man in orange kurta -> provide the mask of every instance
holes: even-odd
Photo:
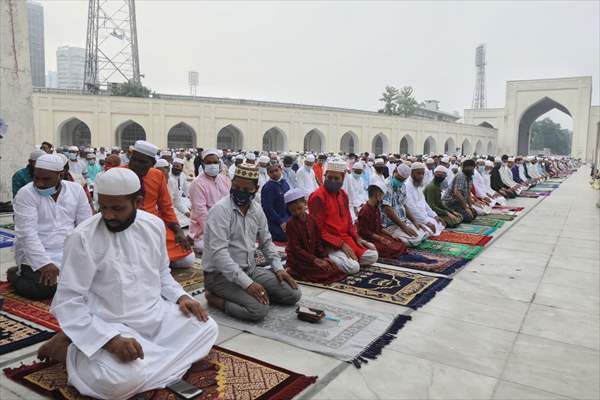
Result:
[[[323,171],[325,160],[326,162],[327,156],[322,154],[318,156],[317,161],[313,166],[313,170],[315,174],[315,177],[319,185],[320,186],[324,185],[323,184],[324,171]]]
[[[166,238],[168,255],[173,268],[184,268],[191,267],[196,258],[187,239],[179,224],[173,208],[171,197],[168,190],[168,184],[163,172],[153,167],[156,161],[155,157],[159,148],[148,142],[139,140],[135,142],[134,150],[127,166],[137,174],[141,181],[141,194],[144,198],[138,208],[155,215],[163,220],[166,226]]]

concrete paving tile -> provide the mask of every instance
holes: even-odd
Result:
[[[418,357],[493,377],[499,377],[512,346],[516,333],[464,322],[453,319],[432,315],[418,311],[412,314],[413,320],[400,331],[396,339],[389,345],[390,349]]]
[[[506,381],[500,381],[497,386],[494,395],[491,399],[498,400],[566,400],[569,398],[553,393],[547,392],[534,388],[510,382]]]
[[[222,325],[219,325],[219,334],[216,343],[218,345],[244,332],[242,331]]]
[[[345,370],[314,398],[319,399],[345,399],[349,398],[370,399],[376,398],[385,399],[489,399],[498,380],[494,378],[409,355],[393,352],[384,352],[383,356],[359,369],[349,368]]]
[[[600,395],[600,355],[598,351],[587,348],[527,335],[520,334],[517,339],[512,353],[506,366],[502,379],[569,397],[581,399],[597,399]]]
[[[501,238],[502,239],[506,237],[511,240],[519,242],[522,244],[524,243],[529,244],[537,243],[554,245],[558,240],[558,233],[555,235],[551,235],[544,233],[537,232],[534,234],[527,231],[517,231],[513,232],[511,229],[506,235]]]
[[[596,316],[600,314],[600,298],[597,292],[592,289],[585,290],[568,286],[549,284],[551,283],[541,283],[535,295],[534,303],[569,310],[595,315]]]
[[[550,254],[553,250],[555,246],[555,243],[544,243],[532,242],[521,240],[517,240],[512,238],[509,231],[509,233],[500,238],[494,245],[494,249],[521,250],[525,248],[530,253],[535,253]]]
[[[587,258],[595,260],[600,263],[600,247],[597,246],[599,245],[580,246],[577,247],[564,244],[557,244],[553,254],[561,255],[563,256],[570,257],[572,256],[582,258]]]
[[[524,243],[522,249],[513,249],[509,250],[504,248],[496,248],[495,245],[491,245],[492,247],[483,251],[480,256],[476,258],[476,260],[480,258],[487,259],[494,259],[500,261],[507,262],[508,259],[512,262],[518,262],[524,265],[546,266],[551,256],[551,252],[546,254],[528,251],[526,243]],[[508,235],[510,235],[509,231]]]
[[[496,258],[491,258],[483,256],[475,259],[468,263],[467,267],[460,274],[476,273],[496,275],[509,276],[515,277],[519,279],[530,280],[535,282],[539,282],[545,271],[545,267],[536,265],[525,264],[511,258],[500,260]]]
[[[588,258],[574,257],[571,256],[569,257],[562,255],[557,254],[552,256],[548,264],[548,268],[560,268],[577,271],[584,273],[600,273],[600,263],[596,260]]]
[[[526,302],[530,302],[536,290],[538,283],[526,278],[520,278],[513,276],[490,274],[470,273],[466,270],[454,277],[451,288],[460,292],[473,292],[482,295],[499,297]]]
[[[592,290],[594,294],[600,292],[600,275],[592,273],[583,273],[567,269],[559,268],[548,268],[545,273],[542,279],[542,283],[547,283]]]
[[[528,311],[523,324],[522,333],[580,346],[588,347],[596,350],[600,350],[600,317],[594,315],[538,304],[532,304]]]

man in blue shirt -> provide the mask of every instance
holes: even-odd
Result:
[[[270,164],[267,168],[267,172],[270,179],[263,186],[261,192],[261,204],[264,212],[267,218],[269,230],[274,241],[281,242],[287,242],[287,236],[285,232],[285,228],[289,217],[287,207],[284,201],[284,194],[291,188],[282,175],[281,165],[277,164]]]

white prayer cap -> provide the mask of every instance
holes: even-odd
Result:
[[[85,151],[87,153],[94,153],[94,150],[91,148],[86,148]]]
[[[528,156],[526,159],[529,161],[531,161],[535,159],[535,157],[533,156]]]
[[[375,154],[373,153],[369,153],[368,159],[369,157],[369,159],[373,159],[375,158]]]
[[[382,158],[378,158],[374,160],[374,165],[384,165],[384,160]]]
[[[256,155],[252,152],[248,153],[247,152],[246,159],[249,160],[256,160]]]
[[[172,155],[171,151],[167,150],[163,150],[161,151],[160,152],[160,156],[170,156]]]
[[[64,154],[60,153],[58,154],[57,154],[61,159],[61,160],[63,163],[63,169],[64,167],[68,162],[68,159]]]
[[[239,154],[235,156],[235,159],[238,160],[244,160],[244,156],[243,154]]]
[[[311,162],[314,163],[315,161],[315,156],[313,154],[309,154],[308,156],[307,154],[305,161]]]
[[[92,152],[93,153],[88,153],[86,156],[87,159],[95,159],[96,157],[96,155]]]
[[[444,156],[440,161],[443,163],[449,163],[449,158],[448,156]]]
[[[360,170],[364,170],[365,165],[364,164],[362,161],[357,161],[352,165],[352,169]]]
[[[157,160],[154,166],[156,168],[160,168],[169,167],[169,163],[167,160],[160,158],[162,159]]]
[[[514,162],[515,160],[515,158],[514,157],[510,157],[509,159],[508,157],[508,162]]]
[[[441,173],[447,174],[448,170],[447,168],[441,165],[439,165],[434,169],[434,173],[443,172]]]
[[[425,162],[427,164],[433,164],[434,162],[433,158],[427,158]]]
[[[501,157],[495,157],[495,160],[493,161],[498,162],[502,162],[502,161]]]
[[[69,152],[74,151],[78,152],[79,150],[77,146],[70,146],[68,149]]]
[[[397,171],[401,177],[407,178],[410,174],[411,168],[407,165],[404,163],[399,165],[398,164]]]
[[[297,188],[293,188],[295,189],[288,190],[284,195],[284,202],[287,204],[301,198],[305,198],[306,194],[304,190]]]
[[[36,149],[30,153],[29,160],[35,161],[36,160],[41,156],[47,154],[46,152],[42,150]]]
[[[412,163],[410,168],[412,172],[412,170],[421,169],[425,169],[425,165],[423,163],[419,162],[415,162],[413,163]]]
[[[347,168],[346,164],[344,161],[338,160],[334,160],[329,162],[328,161],[326,168],[326,172],[330,171],[333,172],[342,172],[342,173],[346,172]]]
[[[213,155],[217,156],[218,158],[218,153],[216,149],[205,149],[202,153],[202,157],[203,159],[208,156]]]
[[[63,171],[64,165],[62,158],[57,155],[45,154],[37,158],[35,168],[47,170],[52,171]]]
[[[223,155],[223,151],[221,150],[217,150],[217,155],[220,159]]]
[[[268,163],[270,162],[270,158],[267,156],[263,156],[265,155],[261,156],[260,156],[258,160],[259,163]]]
[[[493,162],[489,160],[485,160],[485,166],[493,167]]]
[[[153,158],[155,157],[158,151],[158,147],[151,143],[143,140],[139,140],[135,142],[135,144],[133,150]]]
[[[174,158],[172,162],[173,164],[177,164],[184,165],[184,160],[180,158]]]
[[[128,195],[136,193],[140,190],[140,179],[133,171],[128,168],[111,168],[96,178],[95,187],[99,194],[115,196],[120,195]]]
[[[369,186],[375,186],[379,188],[383,193],[386,193],[387,189],[387,187],[384,182],[380,179],[373,179],[369,182]]]

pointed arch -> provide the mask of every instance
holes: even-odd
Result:
[[[490,140],[487,145],[487,155],[493,155],[494,153],[494,151],[493,142]]]
[[[539,117],[553,109],[557,109],[567,115],[572,117],[571,112],[562,104],[546,96],[531,105],[523,112],[518,120],[518,144],[517,148],[518,154],[527,155],[529,154],[531,138],[531,129],[532,125],[537,119]]]
[[[262,150],[269,151],[287,151],[287,137],[282,129],[276,126],[274,126],[266,131],[263,135],[262,146]]]
[[[461,154],[469,156],[472,155],[472,150],[473,152],[472,146],[469,140],[468,139],[464,139],[461,146]]]
[[[187,149],[196,147],[196,133],[193,128],[184,122],[180,122],[169,129],[167,136],[167,147],[171,149],[175,148],[177,149],[182,148]]]
[[[423,149],[423,153],[424,155],[433,154],[437,151],[437,144],[435,140],[432,136],[429,136],[424,142]]]
[[[410,134],[405,134],[400,141],[400,143],[399,150],[400,154],[413,154],[414,148],[414,140]]]
[[[343,134],[340,140],[340,151],[348,154],[357,152],[359,148],[358,136],[352,131],[348,131]]]
[[[371,151],[377,155],[388,153],[389,144],[389,140],[386,135],[380,132],[373,138],[372,143],[372,149]]]
[[[303,147],[304,151],[310,151],[319,153],[324,151],[325,145],[325,137],[323,133],[318,129],[314,128],[307,133],[304,138],[304,143]]]
[[[120,146],[121,148],[126,149],[130,146],[134,145],[137,140],[146,140],[146,134],[145,130],[143,126],[133,120],[127,120],[118,126],[116,130],[116,141]]]
[[[224,150],[222,149],[239,150],[243,148],[243,134],[241,130],[233,124],[230,124],[220,129],[217,135],[217,149]]]
[[[87,124],[78,118],[72,117],[61,123],[58,128],[59,144],[63,146],[79,146],[89,147],[91,144],[91,132]]]
[[[483,154],[484,149],[483,144],[481,140],[478,140],[475,147],[475,154],[479,156]]]
[[[450,155],[455,153],[456,149],[456,144],[453,138],[451,137],[450,137],[445,141],[444,148],[444,154],[446,154]]]
[[[488,122],[486,121],[483,122],[478,125],[479,126],[487,128],[494,128],[494,126]]]

